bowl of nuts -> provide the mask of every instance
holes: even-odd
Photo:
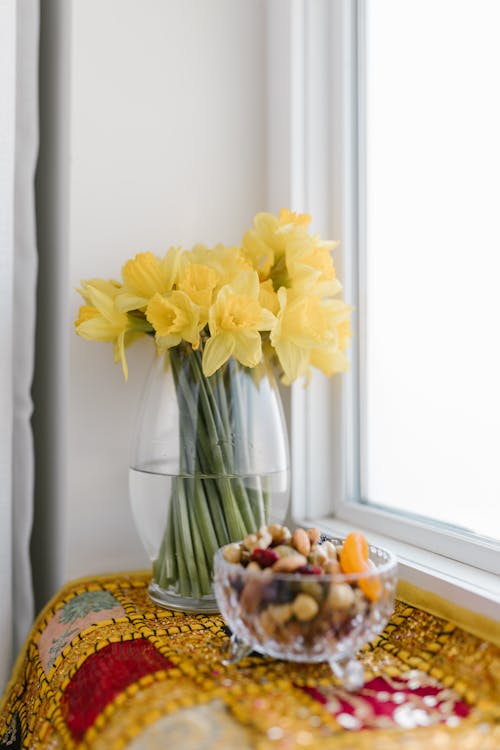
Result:
[[[227,545],[217,551],[214,561],[214,589],[220,611],[231,631],[230,651],[224,663],[234,663],[254,650],[274,658],[304,662],[327,661],[343,686],[350,690],[357,690],[363,685],[363,668],[354,656],[358,650],[383,630],[393,610],[397,575],[397,560],[390,551],[368,543],[360,532],[353,532],[343,539],[322,535],[318,529],[297,529],[292,533],[284,525],[263,526],[254,534],[250,534],[241,542]]]

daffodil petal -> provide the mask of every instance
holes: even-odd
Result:
[[[273,288],[272,281],[269,279],[260,284],[259,301],[261,306],[275,315],[277,315],[279,311],[279,304],[278,297]]]
[[[125,316],[117,310],[114,304],[114,299],[108,296],[107,294],[96,288],[90,286],[86,289],[91,302],[101,314],[105,318],[112,323],[116,323],[120,320],[124,320]]]
[[[150,298],[157,292],[165,292],[169,291],[162,276],[162,269],[159,259],[152,253],[148,251],[136,254],[135,258],[128,260],[122,268],[122,277],[128,289],[140,297]]]
[[[336,295],[342,291],[342,285],[336,278],[332,281],[319,281],[315,287],[311,288],[310,292],[319,296],[326,297],[332,297]]]
[[[88,304],[90,301],[88,293],[88,287],[96,288],[110,297],[114,297],[119,293],[123,286],[117,281],[113,279],[106,280],[106,279],[93,278],[92,279],[81,282],[81,287],[77,289],[77,290]]]
[[[311,222],[312,218],[309,214],[301,213],[297,213],[292,211],[288,209],[281,209],[279,212],[279,223],[280,227],[291,225],[295,225],[307,227]]]
[[[150,301],[146,311],[146,318],[160,337],[177,336],[186,340],[196,346],[198,346],[200,325],[199,316],[199,307],[193,303],[185,292],[176,290],[165,296],[156,293]]]
[[[309,363],[309,352],[300,347],[296,346],[292,342],[280,341],[275,347],[279,360],[288,382],[292,382],[297,378],[306,373]]]
[[[160,336],[157,334],[155,338],[156,343],[157,347],[159,353],[164,353],[168,349],[178,345],[181,341],[182,337],[178,335],[172,335]]]
[[[233,355],[241,364],[247,367],[254,367],[262,360],[262,344],[260,334],[256,331],[249,330],[238,332],[234,337],[234,348]]]
[[[254,225],[255,229],[263,240],[263,241],[272,246],[276,243],[276,233],[279,227],[278,219],[274,215],[267,213],[257,213],[254,218]]]
[[[78,318],[75,322],[75,326],[77,330],[80,325],[84,322],[92,319],[100,315],[96,308],[90,305],[86,304],[79,308],[79,313]]]
[[[323,372],[328,377],[336,373],[344,372],[349,369],[349,360],[339,349],[315,349],[311,351],[311,365]]]
[[[121,332],[115,341],[114,348],[115,362],[120,360],[122,365],[122,370],[125,381],[129,380],[128,379],[128,367],[125,354],[125,331]]]
[[[170,247],[164,257],[161,261],[160,265],[163,277],[163,282],[165,290],[171,289],[175,283],[179,267],[181,256],[183,252],[182,248],[178,247]]]
[[[254,297],[258,297],[260,289],[259,277],[256,271],[251,270],[247,271],[243,271],[237,274],[230,284],[231,291],[235,294],[242,294]]]
[[[257,235],[255,231],[248,230],[243,237],[243,250],[247,258],[248,258],[259,275],[260,279],[267,279],[271,268],[274,262],[274,251]]]
[[[276,322],[276,318],[274,314],[269,310],[265,308],[262,308],[262,314],[261,321],[258,326],[258,330],[271,330],[274,326]]]
[[[87,340],[92,340],[104,342],[113,342],[117,336],[121,332],[109,324],[109,322],[99,314],[97,316],[81,322],[77,327],[77,333],[83,338]]]
[[[120,292],[115,299],[116,309],[124,313],[133,310],[145,308],[149,302],[148,298],[138,296],[128,292]]]
[[[206,377],[211,375],[229,359],[234,350],[235,346],[234,336],[224,332],[220,332],[208,340],[204,346],[202,363],[203,371]]]

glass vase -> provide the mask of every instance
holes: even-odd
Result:
[[[246,368],[232,358],[210,377],[203,376],[201,352],[180,344],[154,359],[140,405],[132,448],[129,483],[132,510],[139,535],[151,559],[153,572],[149,593],[154,602],[171,609],[186,611],[217,612],[217,607],[212,588],[213,557],[218,548],[232,541],[238,541],[265,523],[286,523],[289,510],[289,450],[281,400],[270,362],[266,357],[256,368]]]

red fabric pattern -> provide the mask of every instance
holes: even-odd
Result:
[[[343,725],[347,729],[369,729],[381,726],[381,719],[385,726],[418,726],[446,722],[450,716],[465,718],[470,713],[470,707],[463,701],[454,699],[450,701],[447,690],[440,686],[431,685],[411,686],[405,677],[390,681],[382,677],[377,677],[365,683],[364,687],[354,697],[340,689],[320,689],[313,687],[302,688],[310,697],[324,705]]]
[[[110,644],[88,657],[73,677],[66,689],[62,704],[63,715],[74,738],[77,742],[81,741],[85,733],[108,703],[130,685],[146,675],[171,668],[173,664],[161,654],[148,640],[139,639]]]

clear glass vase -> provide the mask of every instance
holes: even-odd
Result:
[[[211,377],[204,377],[201,365],[202,353],[180,344],[153,361],[140,406],[132,448],[130,472],[130,498],[137,530],[152,561],[153,575],[149,590],[152,600],[168,608],[187,611],[216,612],[217,607],[212,588],[213,556],[218,548],[257,530],[262,524],[287,522],[289,508],[289,453],[286,429],[279,392],[270,363],[266,358],[255,368],[245,368],[232,358]]]

